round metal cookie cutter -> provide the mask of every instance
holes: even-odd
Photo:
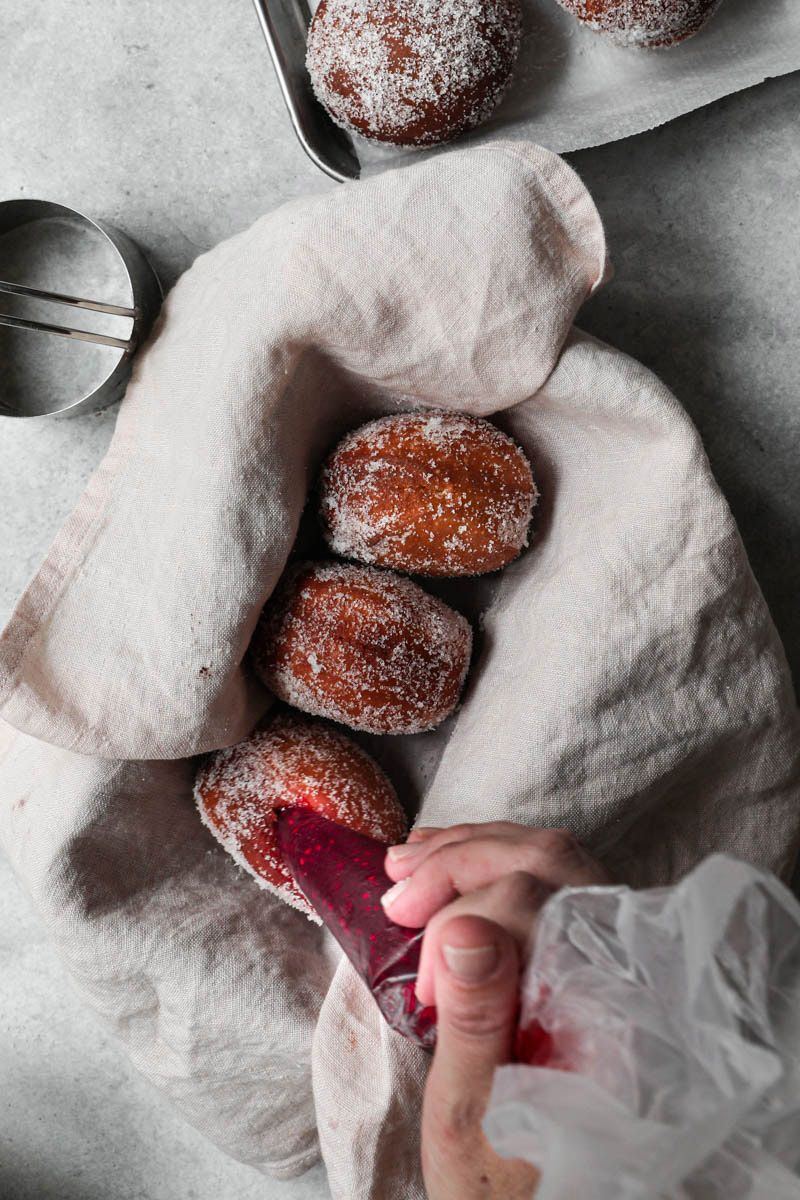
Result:
[[[0,417],[69,416],[100,411],[121,399],[130,374],[133,355],[148,333],[159,310],[163,295],[156,273],[141,249],[123,231],[63,205],[43,200],[19,199],[0,202],[0,237],[34,222],[58,219],[69,222],[95,237],[100,236],[112,247],[123,267],[131,302],[130,307],[27,286],[11,280],[0,279],[0,294],[96,312],[127,319],[127,337],[117,337],[0,312],[0,324],[19,330],[20,338],[36,334],[54,335],[109,347],[110,363],[108,374],[87,392],[66,402],[61,398],[48,402],[40,396],[24,396],[14,402],[3,396],[3,377],[0,371]]]

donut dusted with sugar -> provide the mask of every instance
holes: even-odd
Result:
[[[521,10],[519,0],[322,0],[311,24],[308,41],[307,65],[315,94],[339,124],[366,137],[391,144],[423,146],[446,141],[484,121],[502,97],[516,61],[521,38]]]
[[[520,446],[486,420],[448,412],[401,413],[378,419],[349,434],[335,449],[323,469],[320,484],[320,506],[325,538],[333,552],[343,557],[416,574],[447,577],[478,575],[499,569],[515,559],[527,542],[532,513],[538,495],[529,463]]]
[[[618,44],[654,48],[672,46],[697,33],[718,8],[721,0],[559,0],[561,6],[590,28],[605,35]]]
[[[277,809],[298,805],[381,842],[394,843],[405,837],[406,819],[391,783],[370,756],[343,734],[316,720],[280,713],[239,744],[215,752],[201,761],[196,777],[194,795],[202,820],[224,848],[265,888],[318,923],[320,919],[304,897],[280,854],[275,827]]]
[[[433,729],[455,709],[468,668],[472,642],[471,628],[465,618],[406,578],[366,567],[337,564],[302,564],[288,570],[262,615],[251,643],[251,655],[258,675],[278,697],[297,708],[371,733],[408,734]]]

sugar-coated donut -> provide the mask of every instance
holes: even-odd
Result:
[[[307,65],[315,94],[339,124],[368,138],[396,145],[427,145],[448,140],[484,121],[502,97],[516,61],[521,37],[521,8],[519,0],[322,0],[313,18],[308,37]]]
[[[721,0],[558,0],[562,6],[590,28],[605,35],[618,44],[639,46],[649,48],[667,47],[678,43],[698,32],[719,6]]]
[[[257,673],[279,698],[300,709],[372,733],[406,734],[430,730],[447,717],[456,705],[468,669],[472,639],[471,629],[465,618],[406,578],[366,567],[337,564],[303,564],[288,570],[262,614],[249,650]]]
[[[528,460],[518,444],[487,421],[451,412],[402,413],[378,419],[349,434],[335,449],[323,469],[320,486],[320,508],[326,542],[336,554],[370,564],[423,575],[451,577],[483,574],[503,567],[516,558],[526,543],[537,492]]]
[[[276,809],[291,806],[306,808],[349,828],[385,843],[395,843],[405,836],[406,818],[392,785],[373,759],[345,735],[319,721],[281,712],[240,743],[207,756],[201,763],[196,776],[194,794],[202,820],[233,858],[257,879],[259,884],[319,923],[319,918],[304,897],[281,858],[275,833]]]

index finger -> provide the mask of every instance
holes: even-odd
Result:
[[[417,826],[410,831],[407,838],[407,843],[426,841],[436,834],[442,832],[441,827],[423,826]]]
[[[609,882],[605,871],[566,830],[533,830],[512,826],[517,837],[511,838],[503,834],[470,838],[436,844],[437,837],[423,847],[424,860],[381,898],[388,916],[400,924],[415,928],[424,926],[433,915],[456,897],[488,886],[507,875],[519,871],[532,875],[542,884],[551,887],[596,885]]]
[[[420,827],[411,831],[406,842],[389,847],[384,863],[384,868],[391,878],[397,881],[411,874],[427,856],[444,845],[459,841],[467,841],[477,837],[488,836],[506,837],[519,839],[520,834],[527,831],[525,827],[507,821],[494,821],[482,823],[461,823],[447,828]]]

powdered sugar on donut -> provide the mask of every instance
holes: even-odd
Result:
[[[491,113],[505,90],[518,53],[521,34],[520,0],[322,0],[311,26],[308,43],[307,64],[315,94],[342,126],[365,136],[393,144],[422,145],[443,141],[477,125]]]
[[[202,820],[226,851],[266,889],[318,922],[318,920],[281,860],[273,830],[275,809],[298,804],[385,843],[398,842],[405,834],[405,816],[390,782],[369,755],[344,735],[318,722],[282,714],[239,744],[217,751],[200,763],[193,792]]]
[[[721,0],[559,0],[560,4],[590,28],[605,35],[618,44],[654,48],[674,45],[697,33],[718,8]]]
[[[203,824],[239,866],[251,875],[262,889],[271,893],[292,907],[304,913],[312,922],[321,925],[322,921],[312,909],[292,880],[287,876],[283,882],[275,882],[253,867],[244,854],[241,848],[241,840],[246,835],[246,821],[243,829],[235,828],[224,823],[218,824],[210,818],[208,810],[204,803],[201,782],[199,778],[194,791],[195,802]],[[270,865],[276,876],[284,869],[276,845],[270,860]]]
[[[320,504],[325,536],[330,548],[340,556],[416,574],[454,577],[481,574],[509,564],[527,544],[532,513],[538,494],[527,458],[517,444],[488,421],[448,412],[398,414],[378,419],[358,429],[340,442],[323,469],[320,486]]]
[[[251,644],[251,654],[260,677],[280,698],[299,709],[372,733],[412,734],[434,728],[451,713],[457,702],[469,663],[473,635],[466,619],[404,577],[370,568],[335,564],[303,564],[289,571],[265,610]]]

